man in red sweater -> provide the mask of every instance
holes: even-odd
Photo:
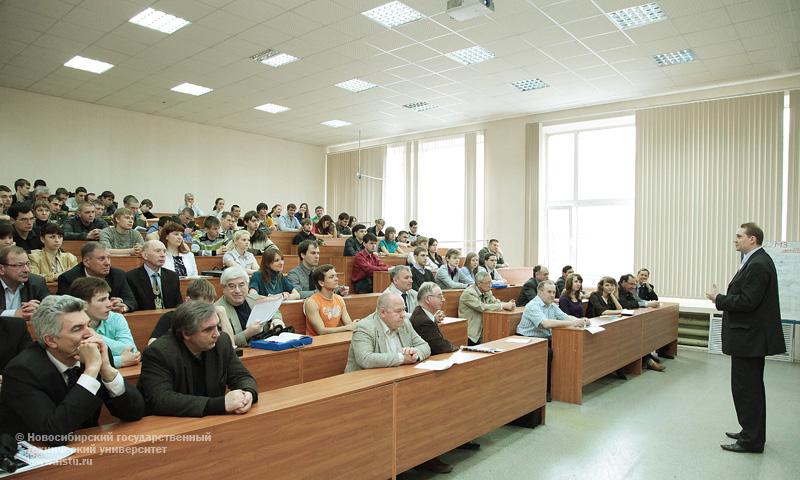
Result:
[[[354,261],[352,271],[352,280],[354,289],[356,293],[373,293],[373,272],[378,271],[387,271],[388,267],[378,256],[375,252],[377,247],[377,237],[371,233],[367,233],[364,237],[363,242],[365,248],[357,253],[354,257]]]

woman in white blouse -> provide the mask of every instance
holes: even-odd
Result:
[[[161,229],[160,236],[160,240],[166,247],[167,253],[166,260],[163,267],[175,272],[181,277],[195,277],[199,275],[194,255],[184,241],[183,236],[184,227],[174,222],[170,222]]]

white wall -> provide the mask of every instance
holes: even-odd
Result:
[[[253,209],[258,202],[275,203],[306,202],[313,206],[324,202],[325,149],[321,147],[173,119],[0,87],[0,183],[12,187],[16,178],[45,179],[52,190],[61,185],[71,190],[80,184],[97,193],[107,189],[115,193],[119,202],[125,194],[135,194],[139,199],[152,198],[157,212],[174,210],[182,201],[184,192],[191,191],[203,209],[208,212],[217,196],[225,198],[227,207],[237,202],[245,210]]]

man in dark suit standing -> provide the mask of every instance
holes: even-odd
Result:
[[[126,279],[133,292],[139,309],[146,310],[169,308],[174,308],[183,303],[180,287],[180,279],[176,273],[163,267],[166,259],[166,249],[163,243],[157,240],[151,240],[144,243],[142,251],[144,265],[126,273]]]
[[[137,302],[126,279],[124,270],[111,267],[111,259],[108,249],[98,242],[91,241],[83,245],[81,249],[81,263],[61,274],[58,278],[58,295],[69,294],[71,283],[78,278],[92,276],[105,279],[111,288],[112,311],[123,314],[137,309]]]
[[[731,388],[737,416],[742,429],[739,433],[725,433],[730,438],[735,439],[737,443],[720,445],[726,451],[760,453],[764,449],[766,425],[766,404],[763,377],[766,356],[784,353],[786,349],[782,333],[777,276],[774,264],[770,256],[761,247],[764,235],[762,229],[753,223],[745,223],[736,231],[735,248],[743,255],[739,269],[729,284],[727,294],[719,294],[715,284],[705,295],[716,304],[717,309],[723,311],[722,328],[722,352],[731,356]]]
[[[44,278],[30,273],[30,262],[23,248],[16,246],[11,246],[0,249],[0,286],[4,292],[0,297],[0,315],[17,317],[29,320],[36,310],[41,300],[49,295]]]
[[[113,360],[105,343],[89,326],[89,318],[85,311],[85,302],[70,296],[48,296],[40,305],[32,319],[38,341],[20,353],[7,364],[3,374],[3,386],[0,392],[0,433],[47,435],[46,443],[57,445],[67,443],[72,432],[79,429],[97,426],[101,408],[104,403],[113,415],[125,421],[139,420],[144,414],[144,400],[136,388],[125,382],[122,376],[113,366]]]

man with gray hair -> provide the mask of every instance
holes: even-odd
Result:
[[[410,318],[410,322],[415,331],[427,342],[430,347],[432,355],[457,351],[459,348],[447,340],[443,335],[438,325],[444,320],[445,315],[442,309],[445,300],[441,287],[433,282],[424,282],[420,287],[418,294],[419,305],[415,309]]]
[[[230,321],[234,335],[234,340],[237,346],[242,347],[247,346],[251,337],[260,333],[271,326],[285,326],[279,309],[271,319],[261,319],[247,327],[250,314],[255,304],[268,301],[268,298],[249,291],[249,278],[245,270],[238,266],[226,268],[221,275],[220,282],[224,294],[215,304],[223,307]]]
[[[192,211],[195,217],[205,215],[203,211],[200,207],[195,204],[195,199],[193,193],[188,192],[184,194],[184,204],[178,207],[177,211],[179,214],[186,208],[190,208]]]
[[[414,330],[409,321],[405,319],[405,308],[401,295],[385,290],[378,299],[376,312],[356,323],[352,336],[345,373],[365,369],[398,366],[402,364],[409,364],[424,360],[430,356],[430,347]]]
[[[97,426],[101,408],[104,403],[111,414],[125,421],[139,420],[144,414],[145,405],[141,394],[123,379],[122,375],[115,369],[110,351],[100,336],[89,327],[90,320],[85,311],[85,302],[72,296],[48,296],[41,303],[31,320],[36,333],[37,341],[10,361],[3,372],[3,387],[0,393],[0,424],[3,433],[48,435],[46,443],[55,445],[66,444],[75,430]]]
[[[550,401],[550,374],[553,354],[552,349],[552,328],[577,327],[587,327],[590,323],[587,318],[577,318],[561,311],[555,303],[555,284],[549,280],[542,280],[537,287],[537,296],[530,300],[525,307],[521,320],[517,328],[516,333],[524,336],[546,338],[548,342],[547,400]]]
[[[491,289],[491,284],[492,280],[490,274],[485,271],[478,271],[475,275],[475,283],[466,288],[459,298],[458,314],[460,318],[466,318],[468,323],[468,344],[475,345],[482,342],[483,324],[483,311],[513,310],[515,306],[514,300],[506,302],[502,302],[493,296]]]
[[[403,265],[399,265],[390,269],[389,272],[391,282],[385,291],[400,295],[403,300],[405,307],[405,318],[408,320],[418,305],[418,293],[412,289],[413,279],[412,273],[410,267]]]
[[[220,331],[219,317],[213,304],[191,300],[175,310],[170,331],[161,336],[144,351],[140,378],[137,385],[146,400],[148,412],[155,415],[199,417],[224,413],[245,414],[258,400],[258,390],[255,380],[236,355],[230,339],[226,333]]]

